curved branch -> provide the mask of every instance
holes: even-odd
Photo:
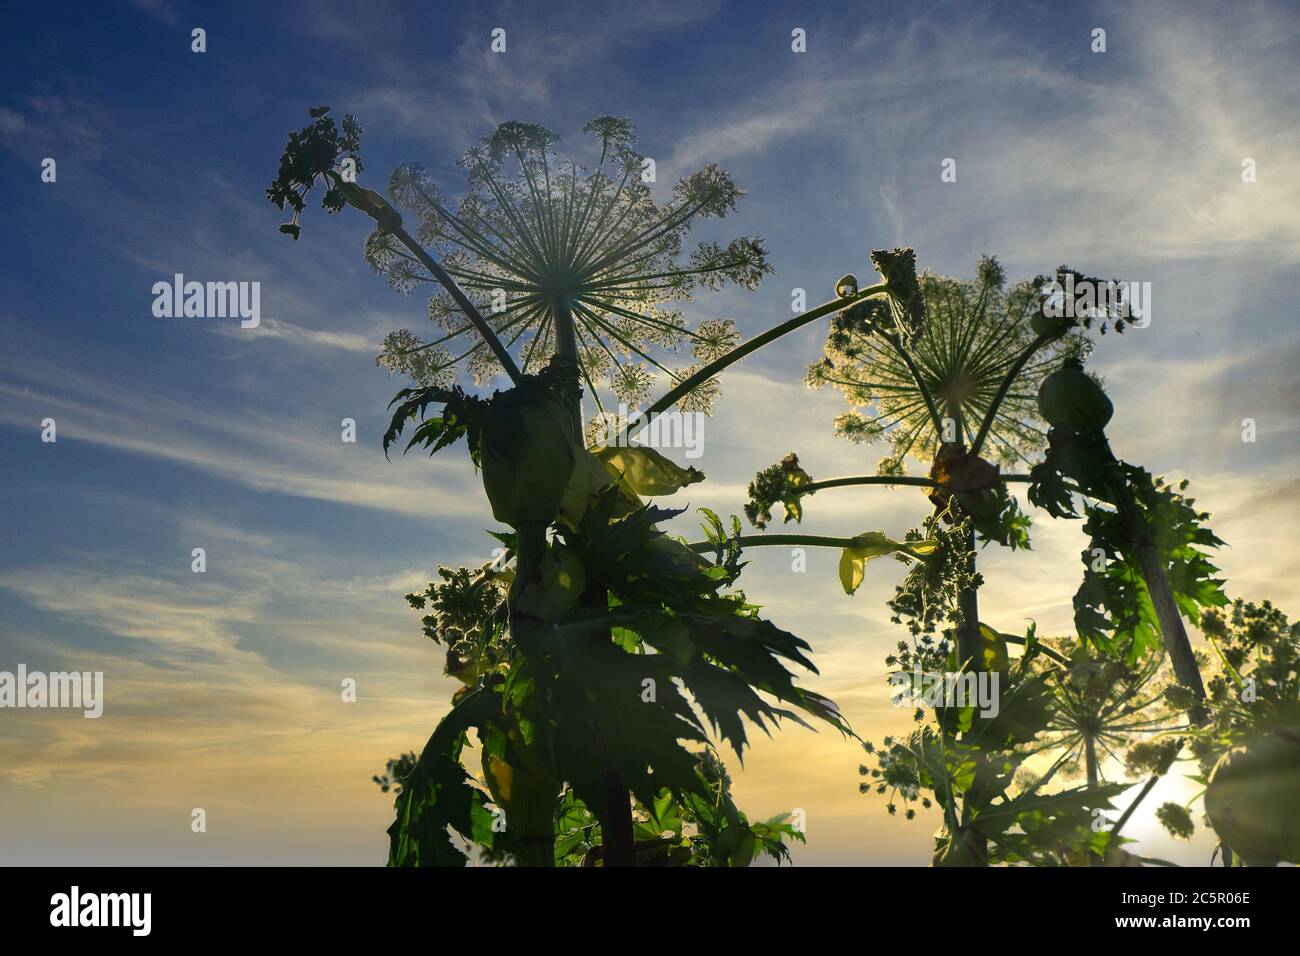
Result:
[[[1009,368],[991,402],[970,451],[973,456],[978,454],[992,426],[1000,406],[1016,377],[1035,352],[1045,344],[1057,336],[1049,334],[1040,334],[1034,340]]]
[[[899,485],[929,487],[942,487],[939,483],[927,477],[913,476],[889,476],[873,475],[871,476],[847,476],[811,482],[791,489],[796,497],[826,489],[840,487],[871,485]],[[1027,474],[999,475],[1001,482],[1030,482],[1031,476]]]
[[[444,268],[425,251],[399,224],[389,230],[447,290],[457,304],[465,313],[479,334],[492,351],[513,383],[518,384],[523,376],[520,369],[482,315]]]
[[[900,485],[930,487],[936,487],[937,483],[927,477],[904,476],[847,476],[811,482],[792,489],[797,496],[814,493],[819,490],[831,488],[864,485]]]
[[[860,291],[852,296],[838,298],[794,317],[739,345],[706,365],[663,395],[642,413],[641,421],[628,433],[629,437],[638,433],[649,423],[650,417],[667,409],[683,396],[727,367],[772,341],[821,317],[844,309],[869,297],[885,293],[887,289],[885,282]]]
[[[911,355],[906,350],[896,336],[882,330],[877,333],[894,349],[907,366],[924,400],[933,425],[939,436],[943,434],[942,418],[939,414],[938,409],[919,369],[916,365]]]

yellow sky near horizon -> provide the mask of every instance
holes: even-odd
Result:
[[[5,861],[376,864],[384,860],[391,802],[369,779],[389,756],[422,746],[456,685],[439,675],[442,651],[419,635],[417,616],[406,608],[400,594],[420,586],[431,567],[388,576],[329,582],[305,578],[291,582],[302,593],[334,594],[336,602],[305,621],[246,594],[198,594],[106,569],[100,579],[52,580],[36,571],[8,575],[0,584],[59,616],[184,650],[174,661],[160,662],[79,651],[65,666],[108,673],[106,715],[95,721],[67,711],[7,712],[0,727],[1,852]],[[850,598],[839,589],[834,551],[810,551],[807,572],[796,574],[784,549],[752,549],[740,584],[770,619],[810,640],[819,674],[805,683],[835,700],[859,736],[872,740],[911,729],[910,709],[890,707],[883,658],[900,638],[883,605],[904,570],[891,560],[871,563],[863,589]],[[761,819],[800,807],[808,820],[808,845],[794,850],[799,864],[926,863],[935,820],[931,813],[911,822],[887,817],[880,797],[858,795],[860,745],[830,729],[785,726],[770,739],[755,733],[743,764],[724,751],[741,809]],[[1257,600],[1269,596],[1285,609],[1300,606],[1300,587],[1272,559],[1300,526],[1300,503],[1282,491],[1283,476],[1214,474],[1195,477],[1192,492],[1214,515],[1212,527],[1232,545],[1216,557],[1230,580],[1229,593]],[[707,427],[727,436],[741,410],[774,437],[768,447],[679,498],[729,513],[740,510],[743,473],[781,455],[796,434],[802,460],[815,476],[849,472],[853,447],[799,427],[801,421],[831,416],[839,405],[833,395],[810,392],[792,402],[789,387],[743,371],[729,377],[724,403]],[[1016,554],[992,546],[982,553],[981,617],[1003,630],[1019,631],[1033,618],[1043,635],[1067,631],[1082,539],[1077,526],[1035,513],[1034,551]],[[879,528],[898,535],[929,509],[918,489],[822,492],[807,502],[806,532]],[[288,672],[240,645],[240,630],[255,625],[281,628],[280,639],[308,648],[365,646],[356,704],[341,702],[337,672]],[[1133,825],[1151,841],[1142,851],[1188,863],[1209,860],[1205,839],[1176,845],[1140,814]],[[206,810],[208,833],[190,833],[190,810]],[[1152,811],[1163,793],[1188,789],[1172,779],[1147,801]],[[1276,509],[1262,515],[1254,505],[1276,488]],[[1114,442],[1122,454],[1140,438],[1119,433]],[[250,572],[262,576],[278,566],[269,555]],[[689,531],[688,515],[676,520],[675,530]],[[41,636],[17,635],[35,649]]]

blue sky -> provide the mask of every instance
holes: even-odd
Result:
[[[0,842],[16,860],[380,862],[390,806],[367,779],[387,757],[422,743],[450,689],[401,594],[425,583],[436,565],[486,561],[491,518],[463,455],[385,460],[378,447],[394,382],[372,362],[383,334],[423,323],[423,297],[399,297],[360,258],[367,222],[309,210],[300,243],[276,233],[282,215],[263,199],[287,133],[320,103],[361,117],[367,182],[381,184],[398,161],[421,160],[454,194],[462,150],[510,118],[548,124],[582,157],[581,123],[605,112],[632,117],[663,186],[710,161],[725,165],[748,192],[735,214],[697,237],[765,236],[775,270],[758,292],[705,295],[689,307],[692,318],[730,317],[750,336],[788,315],[793,287],[822,302],[841,273],[869,274],[868,249],[911,244],[925,269],[969,276],[980,253],[998,254],[1012,279],[1068,265],[1153,284],[1152,327],[1099,341],[1093,362],[1119,408],[1111,433],[1117,452],[1158,472],[1187,476],[1223,539],[1230,593],[1300,609],[1295,473],[1300,345],[1293,294],[1300,261],[1300,18],[1292,4],[926,4],[915,5],[706,3],[562,4],[200,4],[160,1],[11,10],[0,63],[0,186],[9,237],[0,271],[0,501],[0,667],[104,669],[109,692],[105,718],[8,710],[0,720]],[[812,327],[759,353],[726,376],[701,465],[711,479],[677,501],[738,513],[751,475],[793,448],[816,477],[873,470],[877,454],[832,438],[841,399],[799,384],[823,337]],[[801,862],[925,862],[929,830],[885,819],[879,804],[856,795],[858,751],[850,742],[793,728],[756,746],[736,775],[739,802],[761,816],[804,806],[811,836]],[[887,703],[881,659],[896,640],[884,607],[897,573],[876,567],[854,599],[839,594],[829,555],[794,582],[783,558],[762,555],[746,573],[746,593],[814,644],[818,687],[836,697],[865,737],[907,724]],[[1037,516],[1034,557],[989,553],[984,607],[1010,630],[1029,618],[1065,629],[1077,574],[1078,530]],[[153,318],[151,285],[178,272],[194,279],[261,282],[263,326],[243,331],[236,320]],[[815,499],[808,531],[907,530],[926,512],[919,495],[882,492]],[[357,677],[362,701],[339,703],[339,680]],[[191,808],[209,810],[209,834],[190,833]],[[341,418],[357,420],[358,444],[339,442]],[[207,549],[208,573],[190,572],[191,548]],[[1240,442],[1241,418],[1256,418],[1260,440]],[[940,183],[942,158],[957,159],[957,182]],[[58,442],[39,442],[44,417],[57,420]],[[192,28],[207,30],[207,53],[190,52]],[[40,182],[43,158],[57,159],[57,182]],[[506,54],[488,51],[496,27],[507,30]],[[1258,182],[1241,183],[1244,157],[1257,160]],[[807,31],[807,53],[790,51],[793,28]],[[1095,27],[1107,30],[1107,52],[1090,52]]]

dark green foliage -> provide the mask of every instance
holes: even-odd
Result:
[[[748,487],[749,500],[744,507],[745,515],[753,526],[764,530],[772,519],[771,507],[779,502],[784,506],[783,523],[793,520],[799,523],[802,519],[801,488],[812,482],[811,476],[799,465],[797,455],[791,451],[782,461],[759,472]]]
[[[1156,809],[1156,817],[1168,832],[1177,839],[1190,839],[1194,833],[1195,827],[1190,814],[1184,806],[1170,802],[1166,802]]]
[[[936,862],[969,865],[1005,863],[1060,864],[1062,851],[1089,846],[1098,836],[1089,829],[1094,810],[1107,808],[1124,786],[1074,787],[1051,793],[1043,792],[1052,775],[1022,783],[1017,775],[1025,761],[1040,748],[1051,724],[1053,693],[1047,676],[1032,673],[1021,660],[1012,670],[1001,696],[999,714],[988,720],[975,720],[974,707],[940,709],[937,724],[924,726],[902,739],[886,738],[883,750],[868,744],[865,750],[876,758],[876,767],[861,766],[860,773],[869,780],[860,789],[887,796],[889,812],[896,812],[895,800],[902,799],[909,820],[914,814],[911,802],[937,806],[943,812],[944,828],[935,843]]]
[[[491,849],[510,842],[508,834],[493,832],[493,816],[485,793],[473,785],[459,760],[470,728],[488,726],[499,719],[501,701],[496,692],[480,687],[466,695],[438,725],[422,752],[416,765],[403,780],[403,788],[396,801],[397,818],[388,830],[390,841],[389,866],[463,866],[469,858],[452,841],[448,833],[449,828],[466,840]]]
[[[606,768],[613,766],[640,806],[650,808],[667,799],[689,809],[694,824],[716,834],[714,853],[736,865],[780,844],[781,823],[747,824],[738,816],[708,817],[702,807],[718,793],[698,771],[698,749],[708,743],[710,729],[742,756],[747,742],[746,719],[767,731],[783,717],[802,723],[798,710],[848,732],[831,701],[797,686],[786,662],[813,669],[802,640],[762,619],[739,592],[726,591],[739,572],[738,561],[715,566],[657,528],[657,523],[675,514],[648,505],[613,521],[619,490],[611,486],[575,530],[562,531],[551,546],[568,548],[587,569],[588,587],[609,595],[607,607],[574,607],[553,627],[517,627],[511,639],[501,625],[498,607],[477,588],[491,587],[467,571],[443,571],[443,582],[407,599],[417,609],[434,606],[425,626],[489,636],[491,667],[471,672],[478,687],[456,705],[421,757],[421,788],[400,804],[394,834],[406,835],[393,860],[441,864],[463,862],[433,831],[447,826],[494,854],[505,853],[502,833],[483,840],[484,798],[465,783],[455,735],[474,727],[490,742],[512,727],[583,806],[599,806],[606,796]],[[475,613],[486,619],[474,627]]]
[[[1083,289],[1087,287],[1098,289],[1107,285],[1119,282],[1119,280],[1104,280],[1084,274],[1065,265],[1060,265],[1053,276],[1040,276],[1036,281],[1040,288],[1053,279],[1064,288],[1068,277],[1072,277],[1075,290],[1075,298],[1073,312],[1077,323],[1085,329],[1097,328],[1099,334],[1105,334],[1112,326],[1116,332],[1122,334],[1128,322],[1121,316],[1115,315],[1100,309],[1094,305],[1090,306],[1087,296]]]
[[[1211,720],[1192,741],[1192,750],[1205,777],[1223,753],[1235,746],[1247,744],[1276,727],[1300,728],[1300,622],[1290,622],[1286,614],[1266,600],[1257,605],[1237,598],[1226,610],[1208,609],[1201,618],[1201,629],[1222,666],[1219,672],[1207,681]]]
[[[372,779],[380,788],[382,792],[387,793],[391,790],[400,795],[402,788],[402,781],[414,768],[419,757],[413,752],[408,752],[396,758],[392,758],[387,761],[383,775],[374,775]]]
[[[1020,510],[1017,500],[1008,492],[1006,484],[999,482],[993,486],[973,491],[962,491],[955,494],[961,511],[968,517],[979,539],[985,543],[996,542],[1013,550],[1030,550],[1029,530],[1033,521]]]
[[[1161,629],[1135,551],[1148,534],[1164,566],[1177,609],[1195,625],[1205,609],[1223,606],[1228,601],[1206,551],[1224,544],[1204,523],[1210,515],[1194,508],[1195,501],[1182,495],[1188,483],[1185,479],[1175,486],[1115,457],[1101,429],[1078,432],[1054,427],[1049,433],[1049,446],[1045,459],[1031,470],[1030,500],[1058,517],[1077,518],[1074,495],[1081,494],[1090,546],[1082,553],[1085,575],[1073,601],[1079,634],[1133,662],[1161,644]]]
[[[1084,579],[1075,597],[1076,624],[1080,634],[1125,656],[1131,661],[1161,646],[1160,629],[1146,584],[1133,556],[1135,535],[1149,528],[1179,611],[1195,625],[1205,610],[1227,604],[1222,578],[1216,577],[1217,570],[1204,551],[1224,544],[1204,523],[1209,514],[1195,510],[1194,501],[1180,494],[1187,486],[1186,479],[1174,487],[1134,466],[1118,462],[1117,473],[1131,491],[1141,524],[1135,532],[1133,519],[1098,505],[1085,505],[1088,519],[1083,528],[1090,537],[1089,548],[1083,553]],[[1104,557],[1103,570],[1097,570],[1099,550]]]
[[[281,210],[288,206],[292,211],[292,222],[280,226],[280,231],[298,240],[301,230],[298,219],[305,208],[306,197],[318,179],[327,177],[341,157],[350,158],[355,164],[355,173],[363,169],[360,153],[361,124],[350,114],[345,116],[340,128],[329,115],[329,107],[318,107],[308,110],[313,122],[299,131],[291,132],[281,160],[277,176],[267,191],[267,198]],[[331,183],[322,199],[322,206],[328,213],[337,213],[343,206],[346,199],[337,184]]]
[[[455,645],[480,628],[485,620],[491,620],[500,607],[504,596],[501,586],[494,579],[500,576],[489,567],[474,573],[465,568],[452,569],[442,566],[436,570],[443,583],[430,582],[424,592],[405,594],[405,600],[415,610],[429,609],[431,613],[421,619],[425,634],[436,643],[445,643],[450,647]]]
[[[713,546],[714,562],[727,576],[727,580],[734,580],[744,565],[740,560],[741,548],[739,541],[742,529],[739,518],[733,514],[730,533],[725,529],[719,516],[710,509],[701,507],[697,510],[706,518],[701,524],[707,541]]]
[[[933,633],[943,622],[962,623],[957,598],[962,589],[977,588],[982,582],[982,577],[974,570],[968,543],[969,519],[962,518],[949,525],[943,521],[944,515],[933,515],[926,519],[922,529],[906,532],[905,541],[935,539],[939,546],[926,560],[916,562],[896,590],[894,598],[889,602],[892,623],[905,623],[913,637]]]
[[[679,798],[667,789],[657,794],[652,804],[636,806],[634,832],[638,866],[684,866],[745,867],[762,854],[781,862],[791,859],[785,840],[804,842],[804,836],[790,823],[788,814],[763,821],[750,821],[732,800],[729,776],[712,748],[694,755],[698,783]],[[598,866],[602,859],[602,836],[599,821],[571,790],[565,792],[557,819],[556,858],[559,865]]]
[[[431,386],[401,389],[389,404],[398,406],[383,437],[383,446],[386,456],[390,446],[398,439],[409,422],[420,421],[405,447],[404,452],[418,444],[429,450],[430,455],[468,435],[471,456],[477,466],[478,436],[483,414],[484,400],[465,394],[457,385],[450,389]],[[441,414],[421,420],[429,405],[439,403],[444,405]]]
[[[889,286],[887,297],[897,332],[904,339],[910,338],[924,327],[926,316],[926,304],[917,275],[915,251],[910,248],[896,248],[892,250],[873,250],[870,254],[871,261]]]

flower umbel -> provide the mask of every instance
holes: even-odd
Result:
[[[724,352],[740,338],[730,320],[710,320],[694,330],[677,308],[699,288],[716,289],[729,282],[752,290],[770,270],[761,239],[739,238],[725,245],[706,241],[688,254],[682,252],[685,237],[696,220],[727,216],[743,193],[726,171],[713,164],[677,182],[670,201],[656,203],[646,176],[647,160],[631,148],[634,127],[625,119],[601,116],[583,127],[598,143],[599,159],[589,168],[556,155],[557,136],[542,126],[513,122],[504,124],[461,159],[469,187],[459,202],[451,202],[419,164],[400,165],[390,178],[389,197],[417,217],[419,241],[431,248],[509,349],[518,349],[524,371],[538,370],[559,350],[576,355],[584,381],[599,408],[605,387],[626,403],[642,401],[657,370],[679,383],[690,371],[668,369],[663,356],[691,346],[696,367]],[[443,289],[430,297],[428,315],[440,332],[426,341],[404,329],[387,337],[378,364],[427,384],[448,384],[462,362],[480,385],[499,371],[499,364]],[[409,291],[434,278],[392,238],[377,231],[366,243],[366,259],[400,291]],[[684,398],[699,403],[711,381]]]
[[[1029,322],[1041,301],[1041,278],[1004,288],[1003,272],[994,258],[981,260],[976,280],[962,280],[925,273],[919,277],[919,296],[911,296],[912,310],[923,308],[924,320],[912,323],[909,338],[894,334],[906,315],[894,301],[872,297],[850,307],[834,318],[822,361],[810,366],[806,380],[814,388],[832,384],[844,394],[852,410],[836,418],[837,433],[854,442],[889,441],[891,454],[880,463],[880,474],[902,474],[908,455],[929,463],[942,441],[901,347],[905,348],[932,398],[945,415],[950,408],[961,411],[961,442],[972,442],[1006,375],[1036,336]],[[1064,356],[1085,354],[1089,346],[1082,334],[1074,331],[1042,346],[1018,372],[997,411],[987,439],[992,443],[987,454],[1006,467],[1025,460],[1045,444],[1045,431],[1036,407],[1036,387],[1046,370],[1059,366]]]

